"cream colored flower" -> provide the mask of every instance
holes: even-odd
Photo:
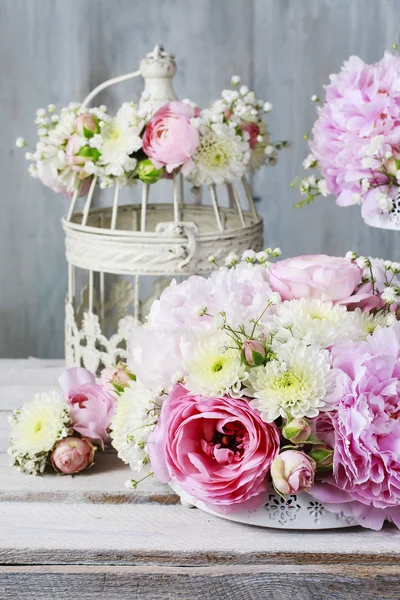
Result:
[[[137,382],[131,381],[117,399],[115,413],[111,420],[111,431],[112,445],[118,452],[118,456],[136,472],[145,472],[149,465],[149,459],[146,445],[148,437],[156,424],[158,408],[157,403],[158,398],[147,388]]]
[[[188,373],[185,379],[185,386],[190,392],[207,397],[213,397],[227,393],[240,394],[241,383],[247,378],[246,366],[242,363],[240,350],[234,348],[232,340],[222,331],[204,333],[200,338],[198,338],[184,361],[184,370]]]

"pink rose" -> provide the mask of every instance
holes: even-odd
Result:
[[[190,105],[179,102],[170,102],[158,110],[151,119],[146,128],[143,138],[143,150],[148,157],[152,159],[154,165],[158,170],[165,164],[167,172],[171,172],[176,168],[185,164],[184,172],[189,172],[191,164],[191,159],[199,143],[199,134],[197,128],[191,124],[191,120],[195,115],[195,111]]]
[[[253,149],[257,146],[258,142],[257,138],[260,133],[260,128],[257,123],[253,122],[246,122],[240,125],[241,129],[241,130],[248,133],[250,137],[249,138],[249,145],[251,149]]]
[[[245,399],[234,399],[228,396],[217,398],[206,398],[191,395],[182,385],[175,385],[162,407],[161,416],[155,429],[149,437],[148,445],[152,467],[158,479],[164,482],[176,480],[183,490],[205,503],[217,512],[228,512],[257,506],[263,501],[263,493],[267,488],[266,477],[272,462],[279,451],[280,436],[276,424],[266,424]]]
[[[51,455],[51,461],[52,465],[55,470],[65,474],[75,474],[92,465],[96,448],[87,440],[83,438],[73,437],[66,437],[58,442]]]
[[[291,450],[287,450],[278,455],[271,464],[271,475],[274,487],[279,492],[284,495],[297,493],[309,490],[313,485],[316,466],[315,461],[304,453],[300,451]]]
[[[324,301],[340,302],[350,296],[361,281],[362,271],[356,264],[345,258],[322,255],[310,255],[297,257],[280,261],[273,265],[270,272],[270,284],[273,290],[279,292],[283,300],[287,300],[303,298],[315,298]]]
[[[104,450],[104,444],[109,442],[109,436],[108,431],[110,424],[110,420],[114,413],[114,401],[111,395],[100,385],[96,384],[95,375],[84,368],[77,367],[66,370],[59,378],[59,383],[63,394],[68,400],[70,404],[70,414],[74,430],[91,441],[99,444]]]

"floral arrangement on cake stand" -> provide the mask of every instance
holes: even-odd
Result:
[[[262,248],[263,224],[255,206],[247,176],[262,167],[276,164],[278,152],[288,143],[271,141],[265,119],[273,105],[257,98],[255,93],[240,83],[240,77],[232,76],[232,89],[227,89],[207,108],[200,108],[190,100],[178,101],[171,84],[176,71],[175,58],[159,45],[141,61],[139,70],[105,82],[92,91],[82,103],[72,103],[57,113],[54,105],[37,111],[38,143],[26,153],[30,174],[52,190],[70,197],[70,206],[63,223],[66,239],[66,256],[68,263],[68,288],[65,337],[67,366],[86,366],[92,372],[126,358],[126,338],[132,325],[144,319],[152,302],[170,282],[171,278],[210,272],[208,257],[212,251],[218,259],[231,251],[240,253],[249,247],[257,251]],[[110,115],[104,105],[88,108],[96,95],[105,88],[139,76],[143,77],[145,86],[139,102],[125,102],[115,115]],[[122,204],[121,195],[124,188],[129,188],[132,204]],[[162,203],[149,204],[149,196],[155,197],[163,185]],[[19,137],[16,146],[27,147],[25,140]],[[84,198],[82,209],[77,211],[80,196]],[[99,200],[98,195],[106,195],[110,200]]]
[[[367,224],[378,228],[400,230],[400,200],[399,196],[400,174],[400,57],[398,45],[394,44],[395,55],[387,52],[377,64],[366,64],[360,57],[352,56],[344,64],[339,74],[330,75],[330,82],[325,88],[325,96],[322,101],[316,94],[311,98],[318,106],[318,117],[313,126],[311,136],[306,136],[311,152],[302,163],[306,169],[319,168],[320,174],[297,179],[292,185],[298,185],[304,198],[297,206],[312,202],[319,195],[335,195],[338,206],[361,205],[361,214]]]
[[[181,497],[183,502],[228,519],[268,527],[311,529],[359,525],[379,530],[386,520],[400,527],[400,326],[398,319],[400,297],[399,264],[348,253],[346,257],[306,256],[272,262],[281,252],[268,249],[264,252],[246,251],[241,258],[232,254],[208,278],[193,276],[181,283],[173,282],[152,305],[145,325],[134,327],[129,336],[128,367],[136,379],[127,379],[123,367],[103,372],[103,379],[116,386],[118,396],[111,424],[111,442],[136,475],[126,485],[136,487],[143,479],[155,476],[172,487]]]

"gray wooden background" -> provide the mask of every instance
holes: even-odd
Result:
[[[254,182],[255,194],[260,197],[259,209],[265,220],[265,240],[268,245],[280,245],[286,255],[320,252],[341,254],[350,249],[376,256],[399,259],[400,234],[371,229],[362,223],[358,208],[338,209],[330,197],[297,212],[293,207],[299,195],[288,186],[299,171],[307,149],[303,136],[312,123],[316,109],[310,99],[351,54],[358,54],[368,61],[378,60],[386,49],[399,40],[400,0],[0,0],[0,95],[1,117],[0,144],[1,186],[0,249],[0,357],[61,357],[63,353],[63,316],[66,285],[66,268],[60,219],[67,207],[67,201],[47,190],[28,176],[23,153],[13,145],[18,135],[35,140],[35,110],[52,102],[60,106],[83,98],[90,89],[107,78],[136,69],[138,60],[158,42],[177,55],[178,67],[175,87],[179,97],[191,97],[204,105],[217,96],[233,74],[239,74],[260,97],[273,103],[274,109],[270,116],[270,128],[275,138],[292,140],[292,148],[282,155],[278,166],[258,175]],[[108,102],[139,95],[140,82],[127,84],[99,99]]]

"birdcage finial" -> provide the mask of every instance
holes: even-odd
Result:
[[[147,54],[140,64],[140,72],[145,81],[145,86],[140,100],[140,104],[150,101],[152,103],[154,111],[170,101],[177,99],[172,86],[172,79],[176,72],[176,65],[174,59],[174,55],[164,50],[163,45],[157,44],[152,51]]]

